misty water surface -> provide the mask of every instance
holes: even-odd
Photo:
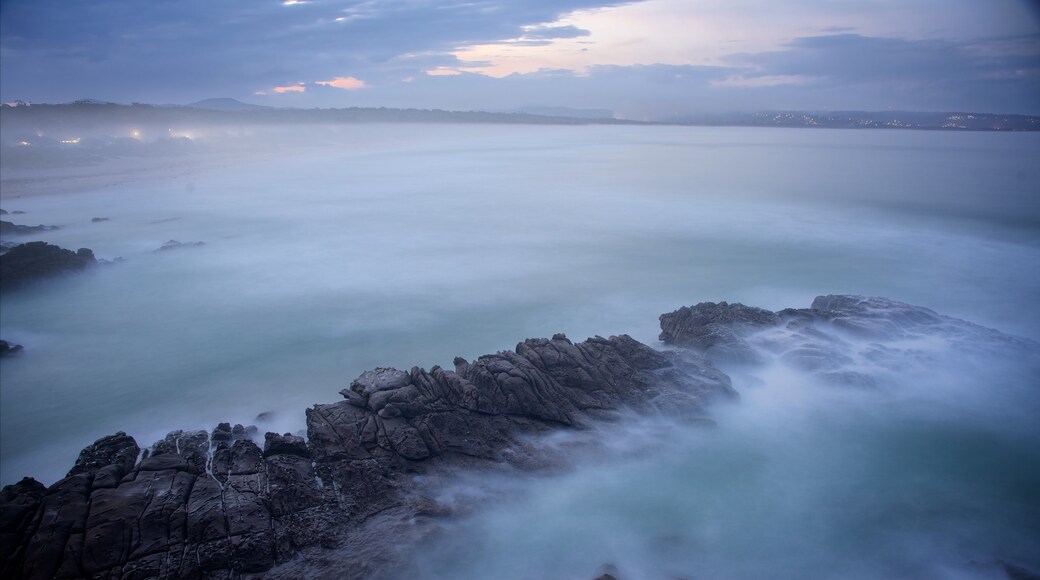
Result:
[[[523,338],[565,332],[572,338],[623,333],[653,343],[659,314],[702,301],[732,300],[769,308],[806,307],[820,293],[853,293],[891,297],[1020,335],[1040,338],[1040,201],[1040,135],[962,134],[897,131],[834,131],[652,127],[389,126],[263,134],[262,156],[175,177],[144,179],[73,194],[3,198],[3,209],[26,211],[15,222],[63,226],[38,238],[69,248],[90,247],[102,259],[125,258],[87,274],[4,296],[0,308],[3,338],[26,346],[24,355],[3,361],[0,407],[3,484],[29,474],[49,483],[63,476],[84,444],[122,429],[146,446],[173,428],[212,428],[219,420],[258,425],[263,430],[299,431],[306,405],[334,400],[359,372],[377,366],[430,366],[512,347]],[[680,515],[717,510],[740,524],[778,489],[798,490],[805,474],[791,466],[807,446],[842,469],[854,464],[864,477],[848,479],[868,489],[901,461],[887,456],[895,441],[922,437],[943,450],[964,440],[977,442],[981,456],[1022,438],[1018,427],[975,438],[993,425],[986,418],[951,427],[970,405],[938,418],[935,432],[918,424],[920,404],[889,416],[865,410],[849,429],[867,442],[847,454],[828,429],[833,412],[819,425],[753,393],[783,393],[799,384],[766,376],[733,385],[745,394],[745,404],[720,412],[720,427],[709,436],[684,430],[670,441],[683,453],[649,457],[665,488],[626,508],[646,487],[646,469],[622,462],[573,508],[598,512],[604,502],[639,513],[660,508],[659,498],[698,497],[729,481],[742,481],[751,497],[722,494],[709,504],[677,502]],[[749,538],[742,527],[663,533],[677,550],[699,542],[721,555],[715,560],[673,558],[670,562],[717,569],[724,553],[736,559],[746,542],[781,540],[799,520],[779,512],[777,528]],[[503,563],[494,546],[510,545],[513,527],[498,524],[474,556]],[[982,366],[984,381],[1028,383],[1037,376],[1017,367],[1004,373]],[[588,573],[595,555],[574,563],[545,551],[544,568]],[[619,564],[630,566],[661,554],[635,541]],[[539,517],[537,486],[518,514],[492,512],[489,518]],[[1014,473],[1025,452],[1012,448],[994,479]],[[691,466],[704,463],[723,479],[689,480]],[[838,510],[820,521],[820,531],[847,524]],[[915,393],[943,392],[944,384],[914,381]],[[206,245],[155,252],[170,239]],[[827,501],[859,496],[860,488],[838,491]],[[617,532],[635,524],[623,518],[603,528]],[[789,437],[773,437],[766,426],[793,430]],[[950,478],[940,463],[926,477]],[[783,561],[782,540],[766,551]],[[588,485],[583,471],[565,485]],[[828,561],[802,560],[800,566],[826,566]]]

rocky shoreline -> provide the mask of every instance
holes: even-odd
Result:
[[[28,477],[0,491],[0,576],[7,578],[363,578],[381,575],[394,563],[395,543],[409,541],[399,531],[451,513],[427,493],[431,476],[450,477],[455,470],[498,467],[528,471],[552,466],[552,456],[539,437],[562,429],[581,430],[603,421],[617,420],[622,410],[707,421],[711,402],[738,398],[729,378],[712,363],[754,363],[749,334],[782,330],[790,338],[781,355],[839,382],[861,385],[843,372],[840,355],[826,351],[835,332],[897,336],[939,326],[953,333],[989,332],[1001,336],[1009,347],[1036,353],[1036,345],[896,301],[852,296],[819,296],[810,308],[775,312],[728,303],[704,303],[661,316],[662,341],[675,348],[661,352],[624,335],[575,343],[563,335],[522,341],[515,350],[454,362],[455,369],[375,369],[364,373],[342,392],[343,400],[306,409],[306,436],[266,433],[261,446],[249,427],[222,423],[211,431],[174,431],[146,450],[123,432],[100,439],[83,450],[67,477],[48,487]]]

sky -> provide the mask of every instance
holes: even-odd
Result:
[[[499,111],[528,106],[609,109],[622,118],[657,120],[708,113],[757,110],[880,110],[959,111],[1040,114],[1040,0],[645,0],[625,3],[600,0],[89,0],[0,0],[0,100],[58,103],[87,98],[124,103],[185,104],[207,98],[228,97],[263,105],[300,108],[375,106]]]

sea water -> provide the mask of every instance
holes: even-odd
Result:
[[[2,204],[16,223],[62,226],[31,238],[121,261],[4,296],[0,304],[2,338],[25,346],[24,353],[0,363],[0,478],[5,485],[29,474],[49,484],[64,475],[83,445],[122,429],[146,446],[174,428],[211,428],[222,420],[281,432],[302,430],[304,407],[334,400],[357,374],[374,366],[428,367],[512,347],[521,339],[565,332],[573,339],[623,333],[653,344],[659,314],[699,302],[726,300],[770,308],[805,307],[819,294],[842,293],[888,296],[1022,336],[1040,337],[1040,134],[587,126],[356,125],[335,130],[309,126],[265,132],[257,158],[239,156],[223,166],[55,195],[3,197]],[[788,414],[788,393],[802,382],[767,375],[733,383],[745,398],[734,409],[720,410],[717,430],[670,435],[666,451],[637,463],[605,462],[553,483],[517,491],[528,503],[491,512],[458,537],[479,539],[474,562],[509,561],[500,555],[524,536],[515,555],[548,554],[535,574],[591,574],[599,559],[638,575],[707,573],[707,577],[778,577],[786,561],[799,570],[855,565],[861,537],[885,545],[862,556],[868,563],[887,558],[889,572],[913,576],[912,555],[891,553],[917,549],[920,526],[949,527],[983,513],[988,518],[965,543],[1012,529],[1008,557],[1021,556],[1022,527],[1008,523],[1010,505],[960,507],[943,499],[960,491],[992,499],[1035,480],[1036,432],[973,415],[972,406],[870,404],[843,423],[846,402],[811,396],[814,412]],[[1038,378],[1026,368],[980,365],[969,372],[1010,409],[1022,406],[1001,387]],[[571,562],[551,550],[560,536],[612,549]],[[922,488],[885,487],[891,475],[916,462],[924,472]],[[695,529],[645,528],[638,514],[701,522]],[[942,393],[947,385],[917,371],[912,393]],[[910,540],[869,535],[893,522]],[[433,560],[428,565],[449,577],[469,574]],[[1035,514],[1037,496],[1027,494],[1015,504]],[[170,239],[202,245],[155,251]],[[588,492],[553,498],[554,487]],[[968,453],[966,470],[950,450]],[[806,508],[827,501],[823,515]]]

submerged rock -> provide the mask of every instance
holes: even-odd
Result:
[[[187,242],[180,242],[176,240],[169,240],[156,250],[156,252],[193,247],[203,246],[205,243],[201,241]]]
[[[83,270],[97,263],[93,253],[90,249],[82,248],[74,252],[57,246],[38,241],[16,246],[0,256],[0,280],[3,290],[10,290],[36,280]]]
[[[60,229],[59,226],[50,226],[42,225],[32,226],[20,225],[7,221],[0,220],[0,236],[7,236],[11,235],[20,236],[33,234]]]
[[[0,340],[0,356],[5,356],[14,355],[19,353],[23,350],[23,346],[16,344],[12,344],[4,340]]]

